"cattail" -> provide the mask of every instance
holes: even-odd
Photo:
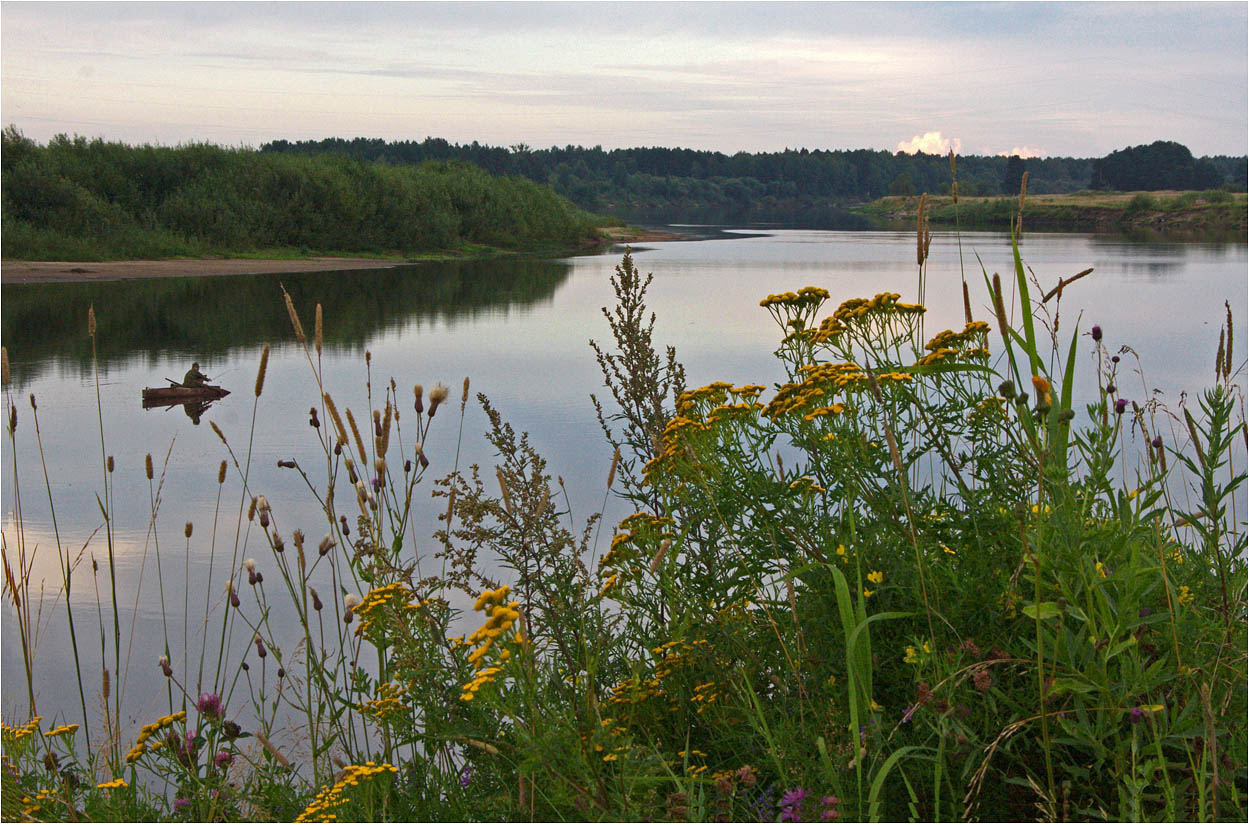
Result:
[[[420,414],[424,412],[423,398],[423,388],[421,384],[415,384],[413,389],[414,395],[414,408],[417,413]]]
[[[110,474],[114,472],[114,466],[115,464],[113,455],[109,455],[106,462],[107,470]]]
[[[262,350],[254,391],[255,398],[259,398],[262,392],[266,373],[270,349],[267,343]]]
[[[972,324],[973,320],[970,304],[969,291],[966,280],[962,285],[962,289],[966,324]]]
[[[464,412],[469,394],[470,383],[470,379],[467,375],[464,379],[462,392],[461,407],[461,412]]]
[[[193,526],[192,522],[185,522],[184,530],[184,534],[185,538],[189,539],[192,535],[193,531]]]
[[[1004,303],[1000,278],[997,272],[993,274],[992,283],[992,298],[1001,336],[1005,342],[1009,340],[1007,316]]]
[[[429,417],[433,417],[439,405],[446,400],[448,393],[448,389],[440,383],[431,390],[429,396],[430,400]]]
[[[322,396],[327,409],[330,414],[331,421],[335,426],[337,437],[337,446],[347,443],[347,439],[346,430],[336,407],[330,395],[327,393]]]
[[[111,688],[110,675],[108,668],[103,668],[102,673],[102,693],[104,701],[106,705],[110,697]]]
[[[651,573],[655,574],[661,565],[666,556],[671,543],[669,538],[664,539],[652,560],[649,568]]]
[[[149,481],[153,480],[154,476],[153,462],[151,454],[149,452],[145,457],[145,471],[146,477]]]
[[[11,380],[11,372],[9,355],[6,347],[0,347],[0,383],[7,386]]]
[[[89,306],[88,317],[88,330],[89,336],[93,338],[96,336],[97,328],[97,322],[93,304]]]
[[[613,485],[620,457],[620,452],[619,447],[615,447],[608,478],[607,487],[610,491]]]
[[[284,299],[293,328],[298,342],[302,344],[306,339],[300,320],[289,293],[283,288]]]
[[[227,468],[227,462],[223,459],[220,463],[219,467],[218,480],[219,485],[224,484]],[[151,477],[149,473],[149,478]]]
[[[366,459],[367,455],[360,432],[350,408],[345,408],[346,417],[357,447],[359,456],[362,460]]]
[[[315,346],[318,356],[322,355],[323,341],[323,313],[321,304],[317,303],[315,311]]]

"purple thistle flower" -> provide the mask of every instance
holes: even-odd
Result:
[[[1117,389],[1116,385],[1112,384],[1108,384],[1106,388],[1106,392],[1110,395],[1114,395]]]
[[[780,817],[781,821],[801,822],[801,803],[810,794],[800,786],[783,794],[777,804],[783,809]]]
[[[223,707],[220,697],[214,693],[206,692],[201,694],[195,708],[205,716],[211,719],[219,718],[223,713]]]
[[[1117,414],[1122,414],[1126,409],[1129,403],[1127,399],[1121,398],[1116,401],[1115,408]]]
[[[1130,718],[1133,724],[1140,723],[1144,715],[1144,712],[1140,706],[1136,706],[1130,710]]]
[[[173,800],[173,807],[175,811],[181,811],[190,807],[191,803],[188,797],[178,797]]]
[[[1116,355],[1112,356],[1111,361],[1118,364],[1121,360],[1119,355]]]
[[[1101,327],[1098,325],[1094,325],[1091,330],[1092,337],[1095,342],[1101,341],[1103,336]]]

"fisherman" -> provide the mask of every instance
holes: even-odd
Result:
[[[193,364],[191,368],[185,375],[182,384],[183,387],[190,388],[198,388],[203,386],[209,380],[207,376],[200,372],[198,362]]]

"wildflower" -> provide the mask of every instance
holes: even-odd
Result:
[[[320,542],[318,550],[321,556],[325,556],[336,544],[335,540],[331,534],[327,533]]]
[[[1121,360],[1119,355],[1114,355],[1111,359],[1112,362],[1118,364]]]
[[[1117,414],[1121,414],[1125,411],[1127,407],[1129,402],[1123,398],[1118,398],[1115,405],[1115,410]]]
[[[783,793],[777,804],[782,810],[780,817],[780,821],[786,821],[801,822],[801,803],[810,794],[801,787],[797,787],[793,790]]]
[[[864,587],[863,594],[865,598],[871,597],[875,591],[870,590]]]
[[[1098,342],[1102,340],[1103,334],[1100,325],[1094,325],[1091,330],[1091,334],[1094,341]]]
[[[53,737],[61,735],[71,735],[79,728],[79,724],[69,724],[56,727],[44,734],[48,737]]]
[[[754,785],[757,780],[756,774],[753,768],[749,765],[744,765],[735,771],[734,775],[738,782],[746,786]]]
[[[880,571],[871,571],[867,577],[869,581],[875,584],[881,584],[885,575]]]
[[[195,708],[203,715],[211,719],[219,718],[223,712],[223,707],[220,697],[214,693],[206,692],[201,694]]]
[[[467,788],[471,782],[472,774],[472,767],[466,764],[459,777],[459,782],[462,788]]]
[[[831,821],[840,818],[840,811],[837,809],[840,804],[840,799],[835,795],[827,795],[821,798],[821,805],[823,809],[821,818],[825,821]]]
[[[1116,385],[1112,384],[1108,384],[1106,388],[1106,393],[1109,395],[1113,395],[1116,393],[1117,389]]]
[[[320,612],[323,608],[323,604],[319,597],[318,593],[316,592],[315,588],[310,587],[309,589],[312,597],[312,605],[315,611]]]
[[[1052,398],[1050,382],[1045,377],[1034,375],[1032,381],[1036,392],[1039,405],[1050,405]]]
[[[231,764],[233,760],[232,754],[224,751],[219,751],[214,758],[214,763],[218,769],[223,769]]]
[[[428,414],[432,418],[440,404],[445,401],[448,395],[448,389],[439,382],[429,393],[430,404]]]
[[[986,668],[979,668],[973,672],[973,679],[974,687],[979,691],[984,693],[992,686],[993,680]]]
[[[1130,718],[1132,723],[1136,724],[1140,723],[1144,715],[1143,709],[1139,706],[1135,706],[1130,711]]]
[[[237,608],[240,606],[240,601],[233,587],[233,578],[227,581],[227,589],[231,606]]]
[[[178,797],[173,800],[173,807],[175,811],[183,811],[190,807],[191,803],[190,799],[186,797]]]
[[[1097,561],[1095,567],[1096,571],[1101,578],[1106,578],[1108,574],[1107,571],[1108,568],[1101,561]]]
[[[120,778],[117,778],[110,781],[97,784],[96,788],[107,790],[111,789],[128,787],[128,783],[124,780]]]
[[[1179,589],[1177,600],[1180,605],[1185,605],[1190,603],[1195,599],[1188,586],[1182,585]]]

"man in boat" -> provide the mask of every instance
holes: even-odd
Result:
[[[207,376],[200,372],[198,363],[197,361],[185,375],[182,384],[183,387],[190,388],[198,388],[203,386],[209,380]]]

